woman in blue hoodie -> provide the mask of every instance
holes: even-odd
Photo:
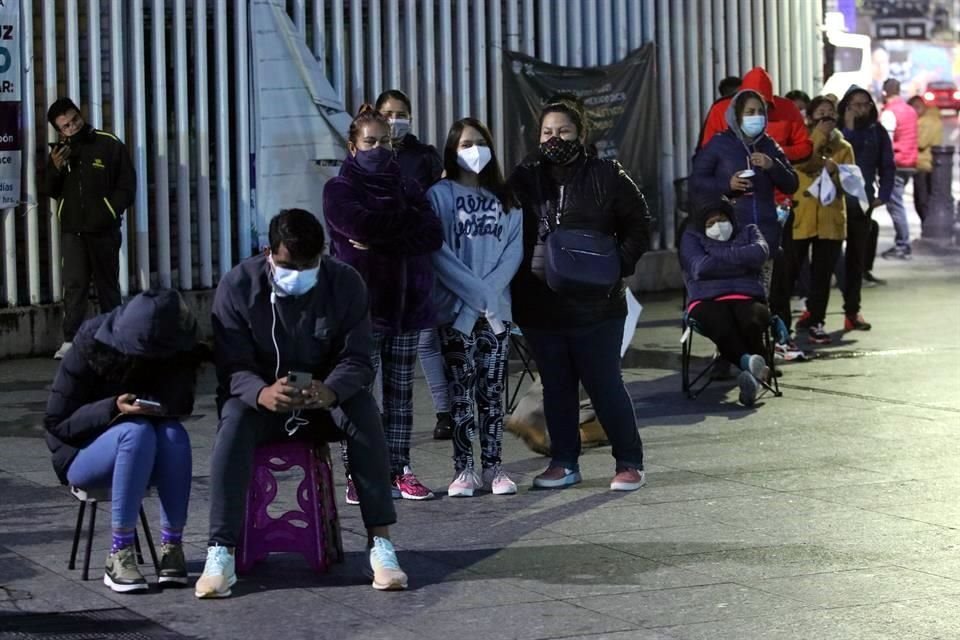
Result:
[[[445,245],[433,256],[437,279],[434,298],[438,315],[440,341],[450,390],[453,422],[454,478],[448,489],[449,496],[471,496],[481,487],[497,495],[516,494],[517,486],[500,467],[503,435],[504,407],[502,396],[506,371],[511,315],[510,283],[522,260],[522,216],[508,190],[492,148],[492,136],[482,123],[472,118],[464,118],[450,128],[444,151],[444,167],[447,178],[430,188],[428,197],[443,226]],[[475,473],[472,444],[479,424],[482,452],[482,478]]]
[[[191,450],[189,438],[178,417],[192,413],[196,373],[201,361],[208,358],[208,350],[197,346],[195,319],[176,290],[152,290],[139,294],[121,307],[83,323],[53,382],[44,420],[54,468],[61,482],[84,489],[108,488],[112,490],[112,546],[106,562],[104,583],[117,593],[148,590],[148,585],[139,571],[133,549],[137,517],[148,485],[157,487],[161,508],[161,555],[158,581],[161,586],[187,585],[187,569],[182,547],[182,533],[186,522],[191,480]]]
[[[728,200],[721,196],[707,199],[690,220],[681,239],[679,253],[688,299],[686,314],[690,323],[715,343],[725,361],[739,365],[740,402],[746,406],[753,405],[760,387],[760,381],[768,378],[769,370],[763,356],[763,334],[771,320],[760,272],[769,255],[769,249],[761,231],[753,224],[740,224]]]
[[[798,189],[798,177],[779,145],[765,133],[767,106],[760,94],[749,90],[738,92],[731,102],[726,114],[728,129],[715,135],[694,157],[690,185],[691,193],[712,197],[723,195],[733,199],[736,218],[740,228],[752,223],[759,228],[770,247],[772,257],[780,246],[781,225],[778,220],[775,190],[791,195]]]

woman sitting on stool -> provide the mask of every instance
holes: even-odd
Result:
[[[689,221],[681,239],[680,257],[688,300],[686,314],[689,322],[700,333],[714,342],[724,359],[739,366],[742,371],[738,378],[741,404],[749,407],[754,403],[762,382],[768,378],[769,370],[763,356],[763,335],[770,321],[770,313],[765,300],[761,270],[770,253],[767,244],[756,225],[739,226],[731,202],[722,196],[718,196],[703,204]]]

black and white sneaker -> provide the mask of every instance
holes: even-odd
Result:
[[[161,549],[160,568],[158,578],[158,582],[161,587],[179,587],[188,585],[188,573],[184,554],[182,544],[172,544],[166,543],[161,545]]]

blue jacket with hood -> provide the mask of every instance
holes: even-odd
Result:
[[[679,255],[688,301],[709,300],[726,295],[738,294],[764,300],[766,296],[761,279],[761,270],[770,253],[767,243],[757,226],[752,224],[744,225],[739,223],[728,200],[721,196],[704,202],[688,221],[680,242]],[[734,229],[732,237],[727,241],[720,241],[705,236],[705,222],[715,212],[723,212],[731,219]]]
[[[741,227],[752,223],[758,226],[770,247],[777,249],[780,245],[781,226],[777,217],[774,189],[791,195],[798,189],[798,177],[779,145],[764,132],[752,138],[745,134],[737,121],[735,109],[737,104],[749,97],[756,97],[766,109],[766,104],[760,94],[747,90],[738,93],[731,102],[726,114],[728,129],[715,135],[695,156],[693,162],[693,171],[690,178],[690,192],[712,200],[721,195],[733,198],[730,181],[734,174],[749,169],[755,170],[756,174],[752,179],[754,189],[751,195],[740,196],[733,201],[737,219]],[[755,152],[763,153],[772,159],[773,165],[770,169],[764,170],[751,164],[750,155]]]
[[[853,95],[863,93],[871,102],[870,110],[863,122],[857,123],[853,129],[842,128],[841,133],[854,149],[855,162],[862,172],[865,184],[866,197],[872,202],[877,197],[884,203],[890,200],[896,171],[892,143],[886,130],[881,126],[877,109],[869,93],[861,87],[853,86],[846,93],[838,105],[838,122],[843,125],[847,108]],[[848,197],[848,204],[856,200]]]
[[[67,470],[80,449],[85,448],[114,423],[120,414],[116,402],[118,395],[128,393],[164,404],[166,415],[177,416],[189,415],[193,409],[197,367],[203,356],[197,351],[196,324],[176,290],[149,290],[136,296],[120,307],[86,321],[75,336],[72,348],[64,358],[57,372],[47,404],[44,424],[55,470],[62,483],[67,484]],[[123,365],[140,361],[135,374],[123,375]],[[111,359],[99,358],[104,352],[115,354]]]

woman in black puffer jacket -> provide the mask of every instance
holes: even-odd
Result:
[[[644,483],[642,445],[632,404],[621,377],[620,351],[627,308],[624,284],[619,280],[611,289],[597,292],[558,293],[548,286],[544,271],[545,240],[551,227],[599,231],[614,237],[619,252],[621,277],[630,276],[648,245],[650,220],[645,200],[633,180],[616,161],[599,159],[586,151],[584,117],[578,105],[565,101],[547,104],[540,115],[540,150],[514,171],[510,183],[523,208],[524,258],[512,283],[513,315],[533,351],[544,388],[544,410],[551,441],[551,461],[548,469],[533,480],[536,487],[560,488],[580,483],[579,386],[582,382],[613,447],[616,469],[611,490],[635,490]]]

